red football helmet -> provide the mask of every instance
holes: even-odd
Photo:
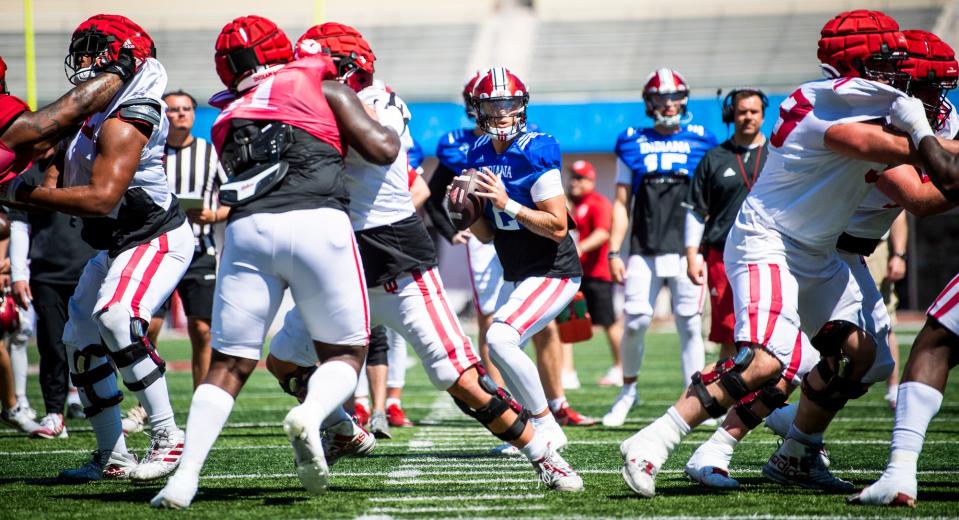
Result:
[[[12,333],[20,329],[20,322],[19,311],[13,297],[12,293],[8,291],[4,291],[2,295],[2,301],[0,301],[0,334]]]
[[[137,66],[149,57],[156,57],[156,50],[153,40],[145,30],[133,21],[121,15],[98,14],[89,18],[78,26],[73,33],[67,55],[64,60],[65,72],[69,81],[75,85],[94,77],[94,66],[102,66],[116,59],[119,55],[121,47],[132,47]],[[81,63],[84,56],[93,59],[85,66]]]
[[[272,21],[256,15],[251,15],[236,18],[224,26],[218,36],[215,45],[215,58],[216,70],[223,84],[231,90],[238,90],[238,83],[252,73],[271,65],[286,63],[293,59],[292,45],[285,33]]]
[[[477,71],[466,83],[463,88],[462,95],[467,116],[471,120],[476,120],[476,112],[472,100],[472,96],[474,88],[481,75],[481,71]]]
[[[514,74],[504,67],[495,67],[483,72],[476,81],[472,93],[473,108],[476,114],[478,126],[488,134],[502,141],[509,141],[526,130],[526,110],[529,100],[529,93],[524,83]],[[514,117],[513,122],[509,127],[499,128],[495,120],[506,117]]]
[[[689,92],[689,86],[678,71],[667,68],[660,68],[649,74],[643,89],[643,96],[647,116],[653,118],[657,125],[668,127],[675,127],[680,124],[682,117],[686,115]],[[667,101],[674,101],[680,104],[678,113],[667,116],[662,114]]]
[[[923,101],[929,121],[935,131],[944,127],[953,107],[946,100],[946,94],[957,86],[959,79],[959,63],[952,48],[933,33],[922,30],[908,30],[902,32],[908,43],[908,56],[901,69],[910,76],[909,93]]]
[[[817,55],[825,72],[833,77],[860,77],[871,80],[881,81],[904,91],[908,83],[908,75],[901,72],[900,68],[907,55],[907,42],[894,19],[879,11],[856,10],[841,13],[824,25],[818,45]]]
[[[8,94],[8,92],[5,78],[5,74],[7,70],[6,64],[1,55],[0,58],[0,94]]]
[[[337,67],[339,79],[357,92],[361,91],[372,83],[375,70],[374,65],[376,58],[369,44],[358,30],[350,26],[333,22],[314,26],[307,30],[298,40],[295,47],[295,54],[297,58],[307,55],[322,53],[330,55]]]

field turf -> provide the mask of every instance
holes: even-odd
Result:
[[[0,518],[295,518],[415,518],[636,517],[727,517],[817,519],[844,517],[952,517],[959,515],[959,383],[954,375],[941,412],[932,424],[919,465],[920,499],[916,510],[846,506],[842,496],[779,486],[764,480],[758,471],[777,444],[777,438],[761,427],[741,444],[733,461],[732,473],[743,485],[739,491],[724,493],[707,491],[684,478],[682,466],[695,447],[712,433],[702,427],[691,434],[660,472],[656,499],[639,499],[623,484],[618,443],[665,411],[681,389],[676,334],[650,334],[640,384],[641,403],[623,428],[567,428],[570,444],[563,454],[583,476],[587,490],[581,494],[561,494],[545,490],[524,458],[489,458],[486,451],[498,443],[479,426],[461,415],[449,399],[433,390],[418,364],[410,368],[403,403],[416,428],[395,428],[393,440],[380,441],[371,457],[341,460],[332,470],[332,485],[327,495],[311,496],[302,489],[292,469],[292,453],[279,425],[294,399],[284,394],[265,370],[258,370],[242,392],[228,424],[204,468],[200,491],[189,511],[152,511],[147,503],[161,485],[140,486],[114,481],[71,486],[55,482],[58,470],[83,464],[95,443],[86,421],[69,421],[70,439],[49,441],[27,439],[9,430],[0,429]],[[862,486],[877,478],[885,464],[893,416],[883,398],[884,385],[880,384],[861,400],[849,404],[826,434],[835,472]],[[593,385],[609,364],[605,344],[597,338],[575,347],[576,363],[584,388],[567,393],[574,407],[589,415],[602,416],[617,390]],[[189,372],[170,372],[168,379],[179,425],[185,423],[191,393]],[[163,341],[160,348],[167,359],[188,359],[189,347],[185,341]],[[150,442],[146,434],[134,434],[127,441],[141,455]],[[30,376],[29,393],[33,406],[42,408],[36,376]],[[129,395],[122,406],[132,406],[135,400]],[[904,360],[909,346],[902,345]]]

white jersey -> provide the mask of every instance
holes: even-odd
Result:
[[[381,82],[375,80],[372,85],[362,90],[359,95],[362,102],[375,108],[381,124],[395,130],[400,137],[401,149],[395,161],[389,166],[376,165],[368,162],[355,150],[350,150],[346,158],[346,171],[350,200],[350,216],[353,228],[357,231],[392,224],[408,217],[415,213],[409,186],[408,150],[413,145],[408,126],[411,115],[404,101]]]
[[[875,186],[868,193],[850,219],[845,233],[859,238],[876,239],[884,239],[888,236],[891,225],[903,209]],[[948,119],[941,129],[936,132],[937,136],[947,139],[951,139],[959,129],[959,116],[953,106]],[[923,182],[929,182],[928,177],[923,175]]]
[[[162,100],[167,84],[167,75],[165,69],[156,59],[148,58],[134,78],[116,95],[105,110],[91,116],[76,135],[70,142],[66,151],[64,181],[64,186],[77,186],[89,184],[93,164],[96,158],[96,140],[104,122],[125,102],[136,99],[147,99],[160,105],[160,124],[155,127],[142,151],[136,173],[127,189],[142,188],[149,196],[153,203],[165,210],[169,208],[172,200],[167,181],[164,164],[164,150],[168,128],[168,121],[164,114],[166,105]],[[120,204],[119,202],[109,216],[116,218]]]
[[[742,212],[755,211],[771,227],[806,246],[822,250],[833,249],[839,235],[844,231],[851,216],[872,187],[867,178],[885,170],[887,165],[850,158],[831,151],[824,144],[825,133],[833,125],[867,121],[885,118],[893,101],[906,94],[889,86],[857,77],[814,81],[804,84],[786,99],[780,107],[780,116],[770,139],[769,155],[759,178],[744,203]]]

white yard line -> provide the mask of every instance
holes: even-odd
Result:
[[[492,504],[488,506],[476,505],[464,505],[452,507],[374,507],[367,511],[367,515],[389,513],[400,514],[444,513],[455,513],[467,511],[502,511],[502,505]],[[525,504],[521,507],[526,511],[535,510],[545,510],[548,506],[541,504]]]

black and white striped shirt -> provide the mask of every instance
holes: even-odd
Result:
[[[170,190],[176,195],[187,194],[194,196],[201,196],[205,207],[215,210],[218,206],[218,187],[227,181],[226,175],[219,163],[216,152],[211,144],[202,138],[194,138],[188,146],[181,148],[175,148],[168,145],[165,148],[166,155],[165,168]],[[192,224],[195,240],[196,251],[204,251],[209,254],[214,254],[214,242],[211,225]]]

